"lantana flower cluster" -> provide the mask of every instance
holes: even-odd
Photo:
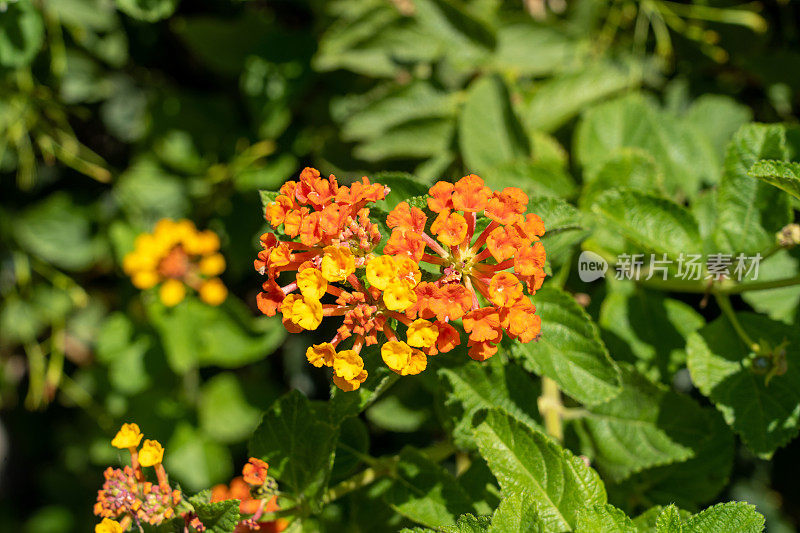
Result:
[[[98,494],[93,513],[103,520],[95,526],[95,533],[122,533],[130,529],[141,530],[143,524],[157,526],[179,516],[185,525],[184,531],[203,532],[207,529],[179,489],[171,489],[167,472],[163,466],[164,449],[158,441],[145,438],[136,423],[124,423],[112,441],[112,446],[130,451],[130,465],[123,468],[107,468],[104,474],[105,481]],[[268,476],[268,463],[256,458],[251,458],[243,468],[242,476],[233,480],[230,487],[219,485],[212,489],[212,502],[233,499],[240,499],[240,512],[244,517],[237,525],[236,533],[243,533],[256,530],[278,533],[287,527],[286,521],[261,521],[262,514],[277,511],[277,484],[274,479]],[[154,467],[157,483],[149,482],[143,468]]]
[[[110,443],[116,448],[129,450],[131,457],[131,466],[126,466],[122,469],[109,467],[104,473],[105,481],[98,494],[93,514],[104,519],[96,528],[96,533],[119,533],[126,530],[132,524],[138,527],[142,524],[157,525],[176,516],[176,509],[182,499],[181,491],[170,488],[168,476],[162,464],[164,453],[164,449],[158,441],[146,439],[140,448],[144,436],[136,423],[125,423]],[[147,480],[143,468],[154,467],[158,483],[153,483]]]
[[[266,206],[265,217],[275,231],[263,234],[255,269],[267,278],[257,299],[260,310],[271,317],[280,312],[287,331],[317,330],[324,317],[342,317],[342,323],[331,341],[309,347],[306,354],[311,365],[332,367],[334,384],[346,391],[356,390],[368,377],[361,354],[363,347],[381,343],[381,357],[387,366],[399,375],[417,375],[427,367],[427,357],[452,350],[463,341],[455,324],[460,321],[467,338],[469,356],[482,362],[493,355],[503,335],[524,343],[539,338],[540,320],[530,299],[544,280],[545,249],[539,238],[546,232],[540,217],[527,213],[528,197],[514,186],[493,192],[480,177],[471,174],[454,183],[441,181],[430,188],[426,207],[433,216],[405,201],[396,206],[384,221],[392,232],[381,253],[375,252],[383,238],[376,224],[370,220],[369,204],[385,198],[389,188],[363,178],[349,187],[339,185],[334,175],[324,179],[316,169],[305,168],[297,181],[286,182],[275,201]],[[294,279],[281,286],[278,277],[284,272],[294,272]],[[352,346],[343,350],[343,343],[352,338]]]
[[[181,220],[161,219],[155,226],[153,232],[140,234],[136,239],[134,249],[123,258],[123,270],[131,279],[134,286],[144,290],[159,286],[159,297],[164,305],[172,307],[183,301],[187,293],[187,287],[198,292],[201,299],[210,305],[219,305],[227,298],[227,289],[218,276],[224,272],[226,265],[224,257],[219,253],[220,241],[216,233],[209,230],[199,231],[191,220]]]

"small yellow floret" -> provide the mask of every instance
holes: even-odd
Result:
[[[180,303],[185,297],[186,293],[186,289],[183,283],[176,279],[167,279],[161,286],[159,290],[159,295],[162,302],[165,306],[172,307]]]
[[[382,291],[386,290],[389,283],[397,277],[397,265],[394,258],[390,256],[384,255],[373,258],[367,263],[366,272],[367,279],[370,285]]]
[[[313,345],[306,350],[306,355],[309,362],[316,367],[328,366],[328,367],[332,366],[336,355],[333,345],[329,343],[324,343],[317,345]]]
[[[95,527],[95,533],[123,533],[123,528],[119,523],[114,520],[108,518],[104,518],[101,523],[97,524]]]
[[[152,270],[141,270],[133,273],[131,280],[132,284],[137,288],[143,290],[149,289],[158,284],[160,277],[156,271]]]
[[[226,267],[226,262],[224,256],[218,253],[201,258],[198,266],[200,273],[206,276],[211,277],[217,276],[224,272]]]
[[[338,376],[347,381],[355,379],[362,371],[364,367],[363,359],[360,356],[355,350],[343,350],[343,351],[336,353],[333,364],[334,373]]]
[[[111,442],[112,446],[121,449],[125,449],[138,446],[143,437],[139,427],[136,423],[124,423]]]
[[[323,315],[322,304],[317,300],[304,297],[295,300],[291,308],[291,313],[290,318],[293,323],[307,330],[314,330],[320,325]]]
[[[402,280],[395,280],[389,283],[383,293],[383,299],[384,303],[389,310],[396,311],[404,311],[418,300],[414,288],[415,284],[411,281],[407,279]]]
[[[227,297],[228,291],[223,282],[218,278],[213,278],[203,282],[199,289],[200,298],[206,303],[210,305],[215,306],[222,304]]]
[[[321,271],[324,278],[329,282],[343,281],[351,274],[355,272],[355,258],[352,252],[348,247],[342,246],[327,246],[324,250],[324,255],[321,264]]]
[[[314,268],[307,268],[298,273],[296,280],[302,296],[317,300],[321,299],[327,289],[328,284],[321,271]]]
[[[422,348],[428,348],[434,346],[438,337],[438,329],[436,325],[424,319],[417,319],[409,325],[407,333],[407,343],[411,346]]]
[[[158,441],[146,439],[139,453],[139,462],[141,466],[147,467],[154,466],[162,462],[164,453],[164,449]]]

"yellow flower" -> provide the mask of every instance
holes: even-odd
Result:
[[[336,375],[347,381],[355,379],[364,370],[364,364],[363,360],[355,350],[345,350],[340,352],[336,353],[333,363],[333,368]]]
[[[335,374],[334,374],[332,379],[334,384],[340,389],[346,392],[350,392],[355,390],[359,388],[362,383],[367,379],[368,374],[366,370],[362,370],[359,375],[354,378],[350,380],[347,380]]]
[[[203,257],[200,261],[198,266],[200,273],[206,276],[211,277],[217,276],[226,270],[226,262],[224,256],[219,253]]]
[[[164,450],[159,441],[146,439],[139,453],[139,461],[140,465],[145,467],[154,466],[161,463],[163,459]]]
[[[436,325],[424,319],[417,319],[409,325],[407,333],[407,343],[411,346],[424,348],[428,348],[434,345],[438,337],[438,329]]]
[[[132,283],[136,288],[144,290],[152,288],[158,283],[160,278],[157,272],[153,270],[141,270],[134,273],[133,274],[131,279]]]
[[[227,297],[228,292],[227,289],[223,283],[219,278],[212,278],[202,283],[199,289],[200,298],[206,303],[210,305],[215,306],[222,304]]]
[[[309,362],[316,367],[328,366],[332,366],[336,353],[332,344],[326,342],[318,345],[313,345],[306,350],[306,355]]]
[[[419,283],[421,279],[421,274],[418,263],[406,256],[403,256],[394,258],[397,266],[397,278],[406,278],[414,281],[414,285]]]
[[[97,524],[95,527],[95,533],[123,533],[123,528],[119,523],[114,520],[108,518],[104,518],[101,523]]]
[[[316,300],[319,300],[325,294],[328,284],[320,271],[314,268],[306,268],[297,275],[296,279],[298,287],[303,296]]]
[[[139,427],[136,423],[124,423],[111,442],[112,446],[121,449],[125,449],[138,446],[143,437]]]
[[[324,250],[324,255],[321,264],[321,269],[323,277],[329,282],[343,281],[351,274],[355,271],[355,259],[352,252],[349,248],[342,246],[327,246]]]
[[[415,284],[411,281],[407,279],[402,280],[395,280],[389,283],[383,293],[383,299],[384,303],[389,310],[396,311],[404,311],[418,300],[414,288]]]
[[[389,283],[397,277],[397,265],[393,257],[385,255],[373,258],[367,263],[366,272],[367,279],[370,285],[382,291],[386,290]]]
[[[427,362],[427,358],[424,353],[419,350],[413,349],[407,344],[401,341],[389,341],[382,346],[381,351],[382,358],[385,364],[393,371],[401,375],[413,375],[418,374],[426,368]]]
[[[290,318],[293,323],[307,330],[314,330],[320,325],[323,315],[323,311],[321,303],[317,300],[305,297],[295,299],[291,307]]]
[[[220,247],[220,241],[218,235],[212,231],[208,230],[200,232],[195,232],[184,239],[183,244],[186,252],[195,255],[211,255],[218,251]]]
[[[162,302],[165,306],[172,307],[180,303],[185,297],[186,293],[186,289],[183,283],[176,279],[167,279],[161,286],[159,290],[159,295]]]

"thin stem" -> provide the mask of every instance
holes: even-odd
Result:
[[[729,298],[727,295],[719,294],[715,294],[716,300],[720,308],[734,328],[737,334],[747,347],[755,351],[758,349],[758,345],[754,342],[741,325],[734,311]]]
[[[542,376],[542,392],[538,402],[538,407],[544,418],[546,432],[559,442],[563,442],[563,431],[562,418],[563,404],[561,398],[560,391],[556,382],[547,376]]]

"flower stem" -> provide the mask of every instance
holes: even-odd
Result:
[[[734,311],[728,296],[723,294],[715,294],[715,298],[720,308],[734,328],[737,334],[747,347],[755,351],[758,351],[758,345],[754,342],[741,325]]]
[[[563,442],[563,431],[562,418],[563,404],[561,398],[560,391],[556,382],[547,376],[542,376],[542,393],[538,401],[538,407],[544,418],[546,432],[559,442]]]

